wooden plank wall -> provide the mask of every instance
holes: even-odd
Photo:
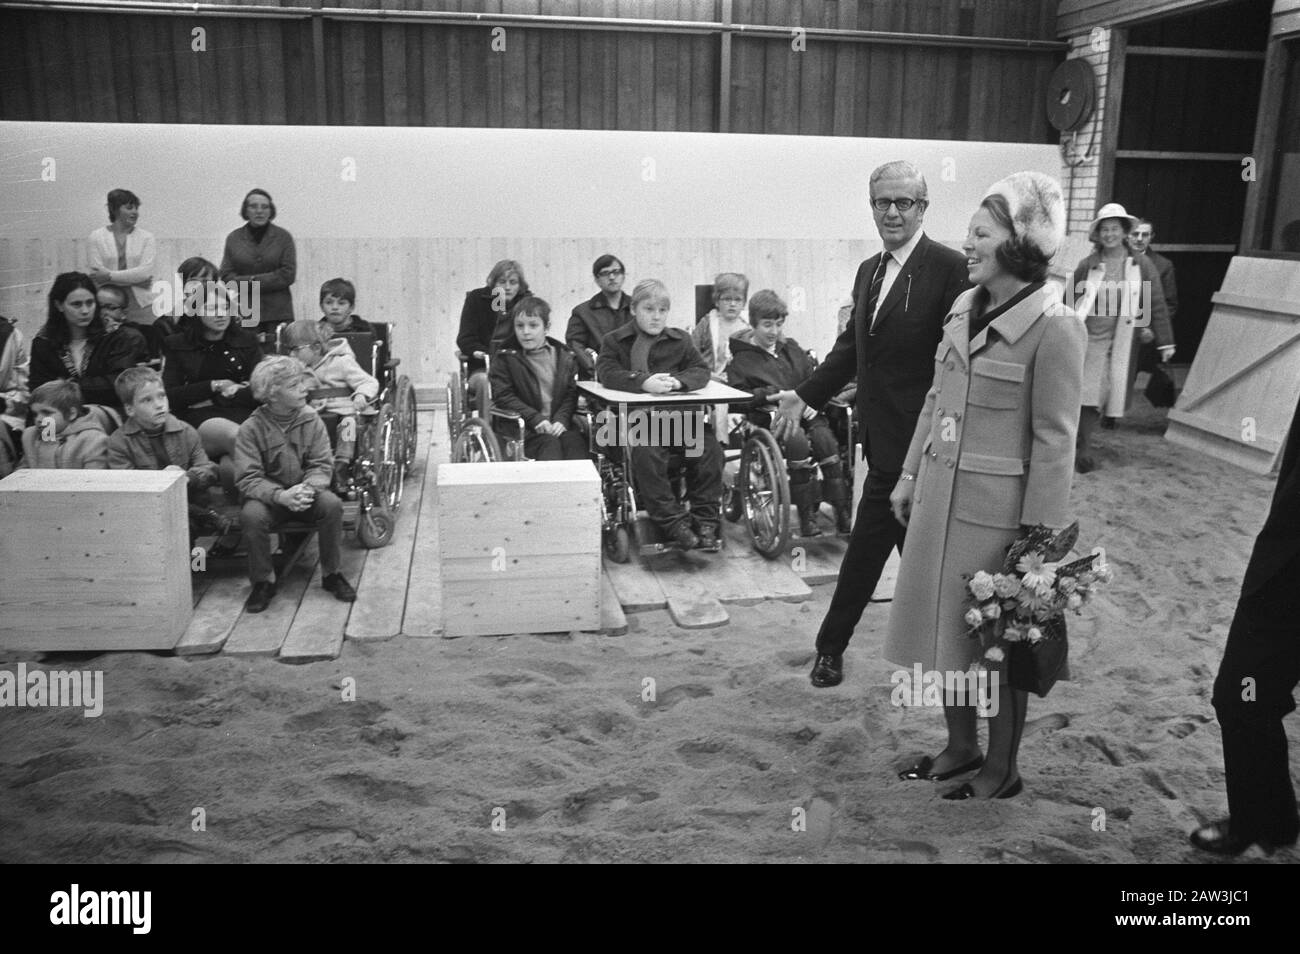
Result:
[[[403,360],[402,370],[421,386],[441,387],[454,365],[454,342],[465,292],[482,285],[493,263],[508,257],[522,262],[531,287],[553,306],[552,333],[561,339],[573,306],[597,293],[589,269],[597,256],[610,250],[621,257],[629,269],[626,289],[642,278],[657,277],[666,283],[674,299],[672,323],[686,328],[693,325],[694,284],[711,282],[717,271],[738,270],[749,275],[752,292],[769,286],[794,305],[793,286],[802,287],[806,308],[789,316],[786,333],[823,354],[834,341],[837,309],[848,297],[859,262],[878,249],[864,241],[764,239],[617,239],[586,237],[555,239],[483,238],[320,239],[295,235],[300,271],[293,292],[299,317],[319,317],[317,292],[322,281],[343,275],[358,286],[357,313],[368,319],[397,324],[396,354]],[[6,263],[5,288],[0,289],[0,314],[19,320],[19,328],[30,338],[43,323],[49,286],[57,273],[87,267],[86,241],[80,238],[55,241],[0,239],[0,262]],[[219,261],[221,251],[191,239],[158,239],[159,276],[195,253]]]
[[[457,26],[405,23],[369,23],[324,19],[324,121],[331,125],[415,125],[709,131],[719,129],[720,36],[508,27],[505,51],[492,51],[490,25]],[[4,11],[0,40],[0,118],[14,120],[256,124],[317,124],[318,116],[311,20],[22,11]],[[808,41],[805,52],[793,52],[790,40],[733,35],[730,130],[736,132],[1054,142],[1039,97],[1061,53]],[[955,0],[830,2],[826,0],[734,2],[735,23],[882,30],[1051,40],[1055,29],[1054,0]],[[353,0],[352,7],[718,21],[721,3],[686,0],[510,0],[462,3],[415,0]],[[207,52],[192,51],[192,29],[206,29]],[[280,6],[309,6],[308,0],[281,0]]]

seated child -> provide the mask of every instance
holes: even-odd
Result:
[[[262,612],[276,593],[270,558],[270,535],[277,526],[293,519],[315,523],[321,555],[321,586],[345,603],[355,602],[356,592],[339,571],[339,551],[343,537],[343,502],[329,490],[330,464],[329,438],[318,414],[307,406],[307,370],[297,358],[278,355],[262,361],[252,372],[252,396],[262,404],[240,425],[235,444],[235,478],[245,501],[239,518],[248,552],[248,577],[253,587],[244,605],[245,612]]]
[[[83,404],[80,388],[74,380],[56,379],[44,383],[31,392],[30,405],[35,424],[25,429],[22,437],[23,457],[18,467],[34,469],[107,469],[108,436],[98,417]]]
[[[356,292],[354,284],[344,278],[335,278],[323,283],[320,290],[320,305],[323,317],[318,321],[326,339],[345,333],[374,333],[371,324],[352,313],[356,299]]]
[[[334,486],[337,492],[346,487],[351,463],[355,450],[355,416],[366,411],[379,392],[379,381],[361,368],[347,340],[340,338],[326,338],[321,323],[308,320],[297,320],[281,329],[281,346],[284,353],[301,361],[309,371],[308,399],[312,407],[328,420],[328,414],[352,420],[354,427],[339,427],[334,454]]]
[[[721,546],[719,523],[724,455],[700,408],[680,411],[697,416],[689,428],[683,419],[676,432],[684,438],[691,433],[700,435],[699,443],[687,440],[657,442],[652,446],[637,446],[630,456],[634,486],[651,518],[671,540],[686,548],[698,548],[716,552]],[[597,365],[597,379],[603,386],[618,390],[659,394],[702,389],[709,382],[709,368],[685,331],[666,326],[671,303],[665,286],[655,279],[641,281],[633,291],[631,306],[633,321],[605,335]],[[668,477],[669,459],[674,453],[682,456],[686,471],[689,516],[677,499]],[[650,427],[651,432],[672,432],[674,427]],[[633,431],[635,411],[629,414],[629,433]],[[675,414],[671,409],[654,413]]]
[[[29,398],[28,389],[29,356],[24,338],[12,320],[0,315],[0,478],[6,476],[16,468],[21,446],[21,436],[27,415]]]
[[[711,377],[715,380],[726,381],[725,369],[731,357],[728,341],[733,335],[747,331],[749,327],[745,310],[745,304],[748,293],[748,279],[741,273],[721,273],[715,277],[713,293],[714,308],[699,320],[691,336],[692,342],[709,365]]]
[[[756,293],[750,301],[749,312],[750,331],[732,338],[730,343],[732,358],[727,368],[727,382],[733,387],[749,391],[764,404],[771,404],[778,392],[801,385],[813,372],[812,362],[797,342],[784,336],[783,329],[788,310],[784,302],[771,290],[764,289]],[[851,520],[848,483],[844,478],[838,444],[825,417],[810,407],[805,413],[801,428],[786,437],[781,446],[787,463],[791,496],[798,510],[801,536],[816,536],[820,534],[816,521],[820,501],[816,498],[811,480],[814,465],[821,467],[823,496],[834,507],[838,532],[849,533]],[[771,412],[757,407],[747,414],[751,421],[765,428],[771,428]]]
[[[279,525],[287,521],[302,520],[314,523],[317,528],[323,587],[344,603],[355,601],[356,593],[340,571],[343,504],[329,489],[331,454],[325,427],[317,413],[306,406],[305,368],[296,358],[275,355],[256,365],[251,378],[253,397],[262,403],[239,428],[234,454],[237,484],[244,498],[241,520],[248,555],[251,589],[244,611],[255,614],[264,611],[275,593],[270,534]]]
[[[576,409],[578,393],[574,380],[575,362],[571,351],[557,340],[546,336],[550,325],[550,306],[541,298],[527,297],[518,302],[513,309],[514,336],[503,345],[491,367],[490,377],[495,408],[522,416],[527,430],[523,453],[536,460],[585,459],[588,455],[586,441],[581,433],[573,429],[573,416]]]
[[[110,469],[159,470],[176,469],[185,471],[192,518],[206,520],[214,517],[207,505],[206,490],[218,482],[218,470],[205,453],[197,430],[169,413],[169,405],[161,375],[151,368],[135,367],[121,372],[115,382],[115,388],[126,412],[127,421],[110,436],[108,443],[108,465]]]

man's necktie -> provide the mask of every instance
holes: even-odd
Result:
[[[876,320],[876,310],[884,280],[887,263],[892,259],[892,254],[888,252],[883,252],[870,284],[865,310],[866,314],[870,316],[870,322],[869,331],[874,331]]]

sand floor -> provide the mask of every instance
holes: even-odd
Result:
[[[72,709],[0,709],[0,861],[544,861],[1207,862],[1185,845],[1189,828],[1225,812],[1220,736],[1208,698],[1254,534],[1263,522],[1273,483],[1165,443],[1159,415],[1149,410],[1112,431],[1099,431],[1099,471],[1076,479],[1074,500],[1084,544],[1105,546],[1117,580],[1071,631],[1073,681],[1032,702],[1020,761],[1027,791],[1007,801],[952,803],[938,797],[955,783],[899,782],[894,771],[909,758],[943,748],[940,711],[891,706],[889,667],[880,657],[888,605],[870,606],[846,657],[846,680],[835,690],[814,690],[807,681],[813,638],[833,587],[815,587],[812,602],[730,606],[731,625],[714,630],[681,631],[663,611],[632,614],[624,637],[579,634],[348,644],[337,661],[298,666],[248,656],[178,657],[140,653],[40,657],[0,652],[0,665],[104,670],[106,699],[99,719]],[[1300,741],[1292,718],[1292,766],[1300,766]],[[656,700],[642,701],[644,679],[654,679]],[[356,701],[342,701],[348,678],[355,681]],[[1295,863],[1294,849],[1270,860]],[[193,830],[199,807],[207,830]]]

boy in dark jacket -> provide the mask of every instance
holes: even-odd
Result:
[[[536,460],[585,459],[588,455],[586,441],[581,433],[573,429],[573,417],[577,403],[577,389],[574,382],[575,362],[569,349],[546,334],[550,324],[550,306],[541,298],[527,297],[517,303],[513,311],[515,335],[498,352],[491,367],[492,400],[495,409],[516,414],[523,418],[526,431],[524,454]]]
[[[323,588],[343,602],[353,602],[357,595],[340,571],[343,504],[330,489],[333,456],[324,424],[316,412],[306,406],[305,366],[294,358],[278,356],[261,361],[252,372],[251,387],[254,398],[262,403],[239,428],[233,455],[237,484],[245,499],[240,517],[247,548],[252,589],[244,607],[247,613],[263,612],[276,592],[269,536],[278,524],[297,519],[315,523],[318,535]]]
[[[720,547],[719,521],[724,455],[707,422],[703,409],[692,407],[630,413],[628,432],[620,438],[636,449],[630,455],[634,486],[649,514],[666,536],[684,548],[701,548],[715,553]],[[666,326],[671,303],[664,284],[651,278],[639,283],[633,291],[631,309],[633,321],[605,335],[597,365],[597,380],[607,388],[625,391],[662,394],[703,389],[710,380],[710,370],[685,331]],[[672,422],[680,422],[675,441],[653,441],[649,447],[629,439],[637,429],[636,415],[650,415],[670,424],[639,428],[653,433],[674,432]],[[680,455],[685,463],[689,516],[678,501],[667,475],[671,455]],[[698,442],[683,439],[689,432],[702,435]],[[683,416],[688,415],[695,419],[687,423]]]
[[[726,369],[728,385],[750,391],[761,404],[747,415],[751,421],[764,428],[771,427],[771,413],[760,406],[774,402],[777,393],[800,385],[812,375],[814,367],[806,352],[793,340],[782,335],[788,308],[772,290],[764,289],[754,294],[749,303],[750,330],[730,339],[731,360]],[[811,479],[814,466],[821,469],[823,495],[834,507],[838,532],[847,534],[850,529],[849,489],[844,476],[837,442],[825,417],[811,408],[805,414],[801,428],[782,441],[782,451],[786,458],[791,496],[798,510],[801,536],[820,536],[816,521],[819,504]]]
[[[151,368],[135,367],[123,371],[116,380],[115,387],[127,415],[125,423],[108,438],[108,469],[162,470],[173,467],[186,471],[189,495],[193,502],[202,502],[202,492],[218,481],[217,469],[204,452],[197,430],[169,413],[169,405],[161,375]]]
[[[607,333],[631,321],[630,298],[621,290],[626,271],[623,264],[615,255],[605,254],[594,260],[592,271],[600,290],[596,295],[573,308],[566,332],[566,344],[571,348],[583,379],[588,381],[594,377],[595,365],[602,340]]]

